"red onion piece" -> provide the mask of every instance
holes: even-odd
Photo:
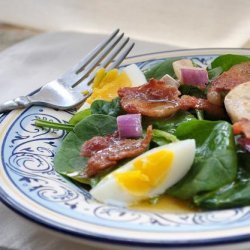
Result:
[[[122,115],[117,117],[117,120],[118,130],[120,138],[138,138],[142,136],[142,135],[141,114],[129,114],[125,115]]]
[[[238,142],[243,148],[249,152],[250,152],[250,138],[240,137],[238,140]]]
[[[178,60],[174,62],[173,63],[173,68],[176,76],[179,81],[181,81],[181,68],[186,67],[193,67],[193,64],[191,60],[189,59],[180,59],[182,60]]]
[[[195,85],[199,87],[205,87],[206,83],[208,83],[208,74],[206,69],[194,67],[184,67],[182,68],[181,69],[181,79],[182,83],[189,85]]]

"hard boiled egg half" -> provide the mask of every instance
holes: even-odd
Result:
[[[78,111],[89,108],[92,103],[96,100],[101,100],[110,101],[118,96],[117,92],[120,88],[127,87],[134,87],[139,86],[147,82],[147,81],[142,71],[134,64],[128,65],[130,66],[125,67],[120,71],[117,69],[113,69],[107,72],[105,69],[100,69],[97,73],[93,82],[93,86],[92,87],[93,91],[89,98],[85,102]]]
[[[191,139],[180,141],[158,147],[150,150],[137,157],[111,173],[102,179],[90,192],[93,197],[100,202],[112,205],[123,206],[127,206],[135,204],[140,201],[155,197],[165,192],[170,187],[179,181],[183,177],[184,177],[189,170],[194,160],[195,152],[195,140]]]

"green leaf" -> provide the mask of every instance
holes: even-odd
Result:
[[[180,91],[182,95],[187,95],[194,96],[198,98],[206,98],[205,90],[201,90],[201,89],[195,86],[189,85],[181,85],[179,88]]]
[[[116,118],[111,116],[98,114],[94,114],[94,115],[89,116],[83,120],[78,123],[74,128],[74,131],[77,136],[84,141],[88,140],[95,136],[102,136],[110,134],[112,134],[117,128]]]
[[[171,134],[175,134],[176,130],[176,128],[182,124],[192,120],[196,120],[196,119],[193,115],[188,112],[184,111],[179,111],[173,116],[169,118],[160,119],[154,120],[150,120],[150,119],[143,121],[148,124],[152,124],[154,129],[158,129],[169,133]]]
[[[116,118],[111,116],[103,115],[92,115],[87,117],[83,120],[76,124],[72,132],[69,133],[62,142],[61,146],[55,156],[54,161],[55,170],[59,173],[75,180],[82,183],[93,185],[96,183],[97,178],[91,179],[83,178],[81,175],[86,167],[87,161],[86,157],[81,157],[80,154],[81,147],[85,141],[90,139],[95,136],[102,136],[106,135],[111,134],[117,129],[116,124]]]
[[[237,178],[231,183],[217,190],[203,194],[194,196],[194,203],[198,206],[204,209],[218,209],[236,207],[242,206],[246,206],[250,205],[250,155],[247,151],[238,150],[237,154],[238,158],[238,167]]]
[[[69,134],[64,138],[63,142],[55,156],[54,161],[55,170],[59,173],[83,183],[89,184],[88,180],[85,180],[87,179],[80,177],[83,172],[84,166],[85,166],[87,162],[86,158],[80,156],[80,150],[83,143],[83,141],[79,138],[77,136],[74,132],[69,132]]]
[[[250,61],[250,58],[246,56],[230,54],[225,54],[227,55],[222,55],[216,58],[211,64],[211,68],[214,69],[218,67],[221,67],[223,71],[223,72],[228,70],[233,66],[237,64],[239,64],[243,62]]]
[[[193,196],[202,192],[211,191],[219,188],[231,182],[235,179],[237,171],[237,159],[232,128],[230,124],[224,121],[217,121],[196,120],[184,123],[179,126],[176,131],[176,136],[180,139],[194,138],[196,142],[196,153],[194,162],[189,172],[184,178],[168,191],[169,194],[182,199],[191,199]]]
[[[75,113],[71,118],[69,121],[69,124],[75,125],[82,120],[91,115],[91,113],[90,109],[86,109]]]
[[[173,135],[164,131],[156,129],[153,129],[153,134],[152,141],[158,144],[159,146],[164,145],[169,143],[178,141],[178,139]]]
[[[198,120],[204,120],[204,111],[202,110],[195,109],[196,115]]]
[[[122,109],[120,104],[120,100],[119,98],[115,98],[110,102],[103,100],[98,100],[94,101],[91,105],[91,113],[94,114],[101,114],[108,115],[116,117],[121,113]]]
[[[242,206],[249,206],[250,204],[250,180],[249,180],[245,182],[239,182],[228,185],[218,190],[201,195],[198,195],[194,197],[194,202],[196,205],[205,209],[217,209],[230,208]]]
[[[147,80],[152,79],[150,78],[158,79],[162,78],[165,74],[169,74],[170,76],[175,77],[175,74],[173,68],[173,62],[174,62],[181,59],[182,58],[170,58],[172,59],[167,59],[164,61],[154,66],[145,72],[144,73]]]
[[[208,70],[208,74],[209,80],[212,80],[219,76],[223,71],[223,68],[221,66]]]

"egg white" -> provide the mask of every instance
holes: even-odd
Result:
[[[100,202],[112,205],[121,206],[127,206],[138,203],[139,201],[151,198],[159,195],[163,193],[170,187],[176,183],[182,178],[184,177],[191,167],[194,160],[195,152],[195,140],[191,139],[180,141],[158,147],[150,150],[146,152],[134,159],[127,163],[123,166],[109,174],[96,185],[90,192],[93,197]],[[174,157],[172,163],[164,180],[159,185],[155,187],[147,193],[144,193],[139,195],[131,192],[125,189],[120,185],[115,177],[115,174],[125,172],[130,170],[133,168],[133,164],[135,160],[143,158],[163,149],[166,149],[174,153]]]

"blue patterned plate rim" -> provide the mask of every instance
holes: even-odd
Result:
[[[60,223],[50,220],[40,214],[35,212],[32,208],[28,209],[23,204],[19,202],[5,190],[4,186],[0,186],[0,193],[2,202],[19,214],[33,221],[62,233],[82,238],[87,240],[110,244],[116,244],[130,246],[155,247],[159,248],[172,247],[183,247],[208,246],[242,243],[249,240],[250,234],[250,229],[247,224],[246,230],[240,234],[236,235],[226,235],[212,238],[192,239],[167,240],[162,238],[151,241],[151,242],[145,239],[132,239],[125,236],[114,236],[110,235],[94,234],[86,230],[77,231],[76,228]],[[222,49],[208,49],[182,50],[166,51],[146,54],[130,57],[122,64],[125,65],[136,62],[136,63],[153,62],[156,60],[160,60],[168,57],[183,56],[189,57],[210,56],[212,57],[216,55],[228,53],[236,53],[250,55],[250,50],[246,49],[224,48]],[[14,111],[7,115],[0,117],[0,121],[2,125],[6,121],[8,117],[16,111]],[[16,120],[23,114],[17,111]],[[123,229],[125,233],[127,229]],[[247,208],[247,215],[249,212]]]

